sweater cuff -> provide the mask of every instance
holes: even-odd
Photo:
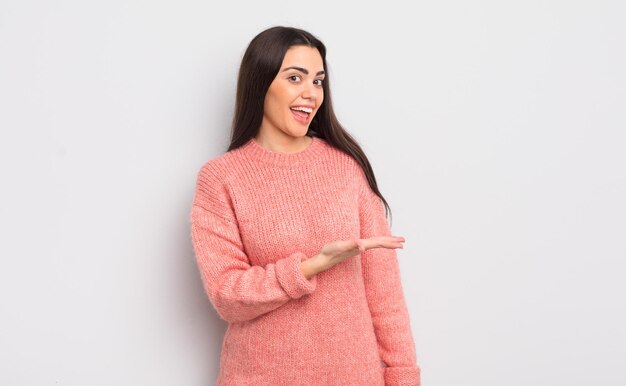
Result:
[[[296,252],[286,258],[277,260],[275,264],[277,279],[284,290],[291,298],[296,299],[302,297],[303,295],[312,293],[315,289],[317,284],[316,274],[309,279],[305,277],[300,268],[300,263],[308,258],[308,256],[301,252]]]
[[[420,367],[419,366],[415,367],[384,367],[384,374],[385,386],[420,386],[421,380],[421,374]]]

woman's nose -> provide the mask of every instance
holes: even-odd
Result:
[[[321,90],[315,87],[317,86],[314,85],[310,85],[306,87],[305,88],[302,93],[302,98],[316,100],[321,92]]]

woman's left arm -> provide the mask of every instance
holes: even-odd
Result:
[[[421,377],[420,368],[417,362],[415,344],[411,329],[409,315],[402,286],[398,260],[395,249],[375,248],[363,252],[361,257],[366,294],[378,343],[380,357],[388,365],[384,369],[386,386],[404,385],[419,386]],[[359,208],[359,215],[361,231],[361,238],[368,238],[374,236],[391,236],[391,231],[385,216],[383,202],[370,188],[365,177],[361,175],[360,183]]]

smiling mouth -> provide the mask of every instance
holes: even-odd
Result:
[[[292,115],[297,122],[302,124],[306,124],[308,121],[311,114],[303,111],[290,109]]]

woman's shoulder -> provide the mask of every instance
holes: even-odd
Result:
[[[351,155],[339,148],[334,146],[325,139],[319,137],[318,139],[327,152],[324,152],[328,155],[332,162],[345,165],[353,168],[359,166],[358,162]]]
[[[206,183],[217,184],[222,184],[226,182],[233,173],[233,166],[238,162],[233,155],[233,151],[229,151],[210,158],[204,161],[200,166],[197,172],[197,177],[199,181],[205,181]]]

